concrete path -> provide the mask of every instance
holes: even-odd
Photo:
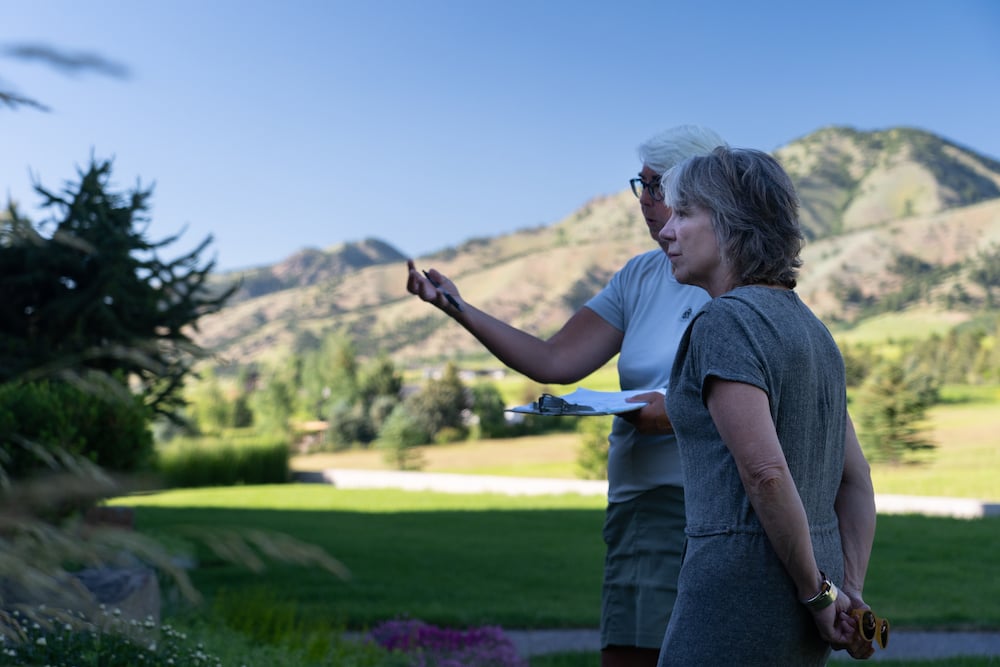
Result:
[[[895,660],[926,660],[967,656],[983,656],[1000,657],[1000,632],[937,632],[892,630],[889,644],[885,650],[877,648],[870,661]],[[570,630],[521,630],[504,630],[514,643],[523,657],[528,657],[553,653],[600,650],[599,634],[597,630],[574,629]],[[833,652],[832,659],[854,662],[846,652]]]
[[[582,495],[607,495],[607,481],[570,479],[538,478],[380,470],[329,469],[321,471],[295,473],[296,481],[323,483],[346,489],[369,488],[396,488],[415,491],[423,490],[458,493],[494,493],[512,495],[536,495],[578,493]],[[916,513],[931,516],[945,516],[957,518],[976,518],[1000,515],[1000,503],[990,503],[973,499],[881,494],[876,494],[876,510],[882,514]]]

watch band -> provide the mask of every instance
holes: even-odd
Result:
[[[831,605],[837,598],[838,594],[838,590],[834,584],[829,580],[825,574],[821,570],[820,575],[822,579],[820,590],[816,595],[807,600],[803,601],[803,604],[813,611],[819,611]]]

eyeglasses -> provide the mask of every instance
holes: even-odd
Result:
[[[856,619],[858,631],[863,640],[870,642],[874,640],[882,649],[886,649],[889,639],[890,625],[888,619],[880,618],[875,615],[871,610],[853,609],[851,612],[852,616]]]
[[[640,178],[634,178],[629,180],[632,192],[637,198],[641,198],[643,192],[647,190],[654,201],[662,201],[664,198],[664,193],[662,187],[659,182],[652,183],[648,183]]]

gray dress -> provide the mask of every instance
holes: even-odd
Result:
[[[704,403],[704,383],[709,376],[750,384],[766,391],[782,449],[806,510],[816,559],[821,569],[839,586],[843,578],[843,557],[834,502],[843,470],[846,418],[845,376],[842,356],[827,329],[792,291],[749,286],[738,288],[712,301],[696,316],[678,349],[666,405],[678,437],[684,473],[687,514],[687,543],[678,586],[678,597],[661,651],[659,667],[678,665],[823,665],[831,650],[818,634],[810,613],[798,600],[794,584],[773,549],[749,501],[734,462]]]

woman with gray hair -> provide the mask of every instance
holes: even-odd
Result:
[[[684,471],[688,539],[679,580],[677,601],[661,650],[659,665],[823,665],[833,649],[847,648],[853,657],[869,658],[873,646],[858,635],[851,609],[866,608],[862,593],[875,530],[874,498],[869,469],[848,414],[844,363],[832,335],[795,293],[803,237],[798,218],[798,198],[787,174],[775,159],[760,151],[722,148],[681,163],[664,178],[666,200],[673,213],[659,234],[679,282],[703,287],[713,299],[693,319],[677,350],[667,394],[667,408],[677,434]]]
[[[684,493],[676,443],[660,391],[650,391],[635,398],[649,403],[640,409],[615,417],[609,438],[608,501],[603,532],[606,548],[600,625],[603,667],[654,667],[676,593],[676,582],[684,540]],[[608,285],[574,314],[555,335],[545,340],[510,326],[462,300],[456,285],[433,268],[425,276],[409,261],[407,290],[449,314],[509,367],[541,383],[568,384],[580,381],[617,355],[621,390],[665,388],[676,345],[694,313],[709,299],[703,289],[679,284],[672,276],[670,264],[661,247],[634,257],[612,277]],[[653,241],[670,215],[660,185],[661,175],[687,156],[705,154],[725,142],[713,131],[697,126],[679,126],[655,136],[638,147],[643,168],[630,183]]]

